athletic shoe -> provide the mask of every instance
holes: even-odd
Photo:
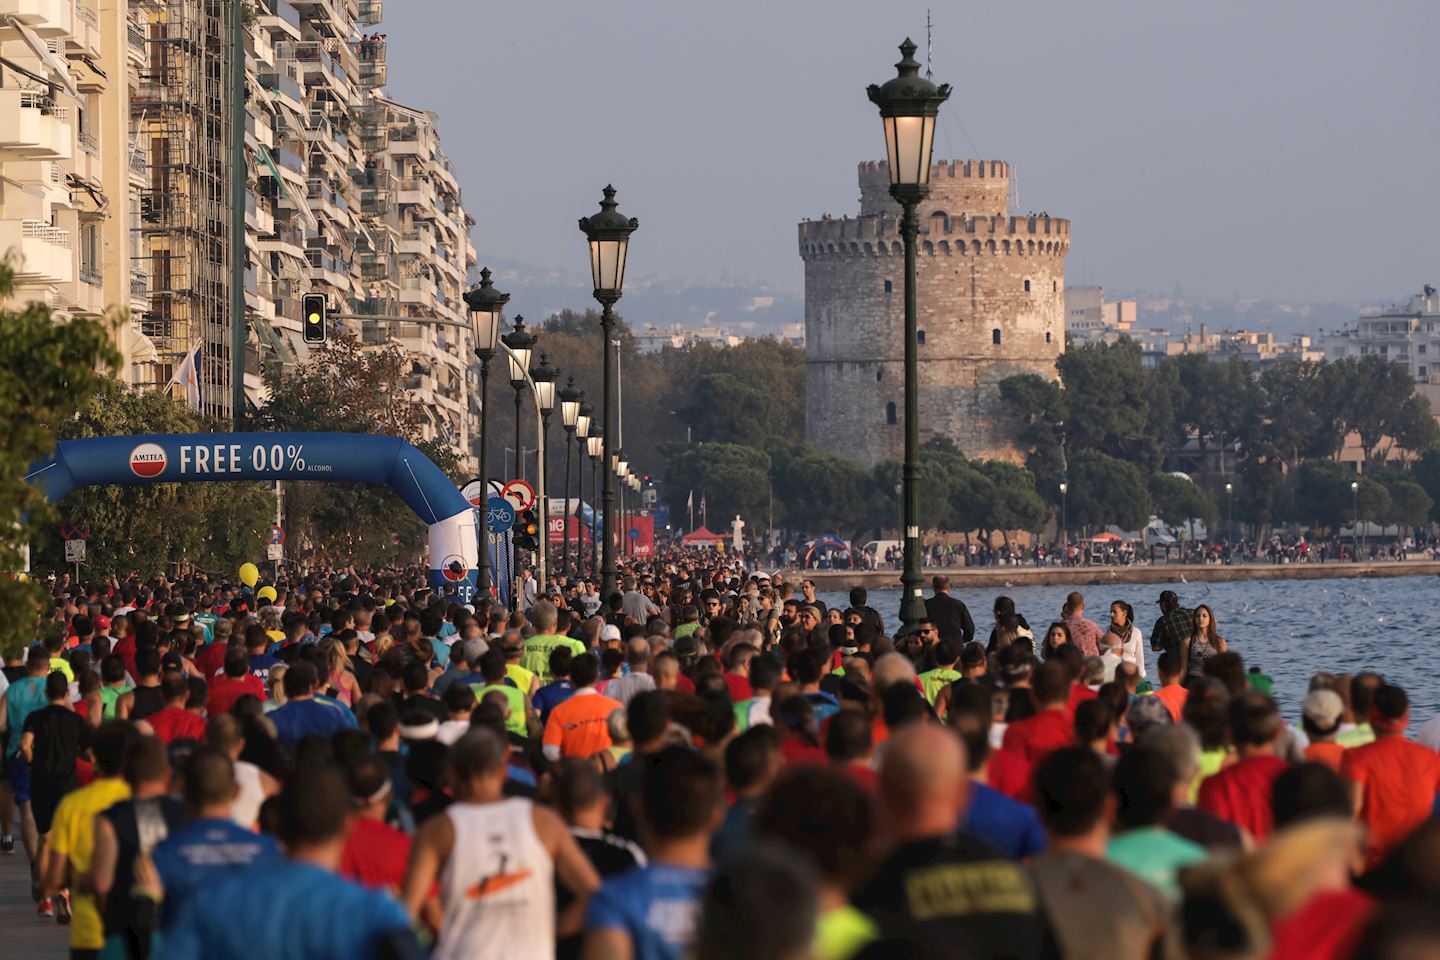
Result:
[[[41,919],[52,919],[55,915],[55,910],[49,898],[41,899],[37,906],[37,917]]]
[[[0,838],[0,854],[9,855],[13,855],[15,851],[15,845],[13,836],[4,836]]]
[[[68,892],[63,892],[52,898],[54,905],[54,912],[57,923],[61,925],[68,925],[71,921],[71,913],[70,900]]]

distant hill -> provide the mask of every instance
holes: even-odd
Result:
[[[649,325],[719,326],[732,328],[738,335],[764,336],[776,332],[781,325],[803,321],[803,293],[795,290],[784,290],[757,284],[694,281],[685,278],[629,273],[617,311],[637,330]],[[512,294],[509,311],[538,319],[565,308],[581,310],[596,306],[588,276],[492,258],[485,260],[495,274],[495,286]]]

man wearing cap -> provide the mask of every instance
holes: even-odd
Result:
[[[1163,590],[1157,602],[1161,612],[1150,634],[1151,649],[1160,652],[1175,650],[1185,656],[1185,646],[1189,641],[1194,631],[1194,616],[1193,611],[1180,605],[1179,597],[1173,590]]]
[[[1313,689],[1302,703],[1302,727],[1310,742],[1303,752],[1307,761],[1322,763],[1339,773],[1346,749],[1335,741],[1344,717],[1344,701],[1333,689]]]

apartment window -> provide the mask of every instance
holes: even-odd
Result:
[[[100,263],[99,233],[97,224],[83,224],[80,228],[80,264],[79,268],[82,281],[91,284],[101,284]]]
[[[883,369],[877,369],[875,376],[876,382],[879,382],[883,381]]]
[[[1417,353],[1422,355],[1427,353],[1427,345],[1422,343],[1417,346]]]
[[[925,334],[925,330],[917,330],[917,345],[924,345],[926,341]]]
[[[886,406],[886,421],[888,425],[897,425],[897,411],[895,402],[889,402]]]
[[[95,128],[95,95],[91,94],[83,97],[79,102],[77,109],[77,139],[81,147],[91,154],[98,152],[98,141]]]
[[[996,328],[992,330],[992,345],[1001,345],[1001,333],[1000,329]]]
[[[893,285],[891,280],[887,279],[884,282],[884,293],[889,294],[893,292]]]
[[[1418,367],[1417,376],[1417,380],[1422,381],[1422,382],[1428,380],[1428,371],[1426,366],[1422,365]]]

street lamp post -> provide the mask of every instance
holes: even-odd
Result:
[[[1227,481],[1225,488],[1227,494],[1228,508],[1228,521],[1230,542],[1234,543],[1236,539],[1236,531],[1234,523],[1233,504],[1233,483]]]
[[[489,364],[496,351],[504,308],[510,295],[496,290],[491,280],[491,270],[485,268],[481,270],[481,281],[478,287],[464,293],[464,298],[471,317],[474,352],[480,363],[480,399],[479,478],[482,489],[482,498],[488,496],[488,386]],[[479,589],[488,597],[491,589],[491,574],[489,562],[488,508],[483,502],[479,511],[477,572]]]
[[[600,213],[579,220],[579,227],[588,240],[595,298],[602,306],[601,322],[603,339],[603,388],[602,413],[605,456],[608,465],[611,446],[618,438],[615,390],[617,361],[611,343],[615,317],[612,306],[621,298],[629,237],[638,227],[638,219],[626,217],[618,212],[613,185],[604,187]],[[606,469],[602,497],[602,522],[606,539],[602,555],[602,603],[606,603],[616,588],[616,557],[612,532],[614,528],[615,494],[613,473]]]
[[[527,385],[526,375],[530,359],[537,337],[525,329],[523,317],[517,314],[512,332],[501,337],[501,341],[509,348],[509,381],[515,392],[515,447],[516,455],[515,472],[518,476],[523,473],[521,450],[521,413],[524,391]],[[515,545],[512,556],[512,578],[518,577],[520,548]],[[512,603],[516,600],[512,592]]]
[[[590,431],[590,435],[587,439],[587,453],[591,461],[592,477],[592,498],[600,487],[599,468],[601,461],[605,459],[605,439],[603,433],[603,426],[592,421]],[[590,547],[590,577],[595,577],[599,570],[598,540],[596,518],[597,514],[592,504],[591,522],[589,528],[591,542]]]
[[[580,404],[583,393],[575,386],[574,377],[570,375],[566,384],[558,393],[565,439],[565,469],[562,487],[562,557],[560,569],[568,577],[569,552],[568,547],[568,520],[570,508],[570,451],[580,412]]]
[[[1062,566],[1068,553],[1068,523],[1067,506],[1068,482],[1062,481],[1059,485],[1059,490],[1062,497],[1062,512],[1061,535]]]
[[[542,559],[542,569],[549,570],[549,546],[548,526],[549,522],[548,484],[548,424],[556,402],[556,381],[560,373],[549,361],[548,356],[542,352],[539,365],[531,369],[531,378],[534,383],[538,406],[541,414],[541,437],[536,446],[543,449],[537,462],[537,474],[544,470],[546,475],[537,477],[538,490],[542,491],[538,498],[539,540],[537,550]],[[540,587],[543,591],[547,585],[542,583]]]
[[[620,491],[622,514],[612,533],[611,528],[607,527],[606,532],[606,543],[615,549],[618,554],[624,546],[628,529],[623,513],[624,499],[624,491],[623,486],[629,475],[629,459],[623,451],[617,450],[612,456],[613,478],[622,485]]]
[[[902,60],[896,64],[897,75],[882,85],[870,85],[867,96],[879,109],[885,133],[891,195],[903,209],[900,228],[904,245],[904,379],[905,435],[902,481],[904,508],[904,568],[902,573],[901,634],[909,634],[926,614],[923,600],[919,531],[918,486],[919,470],[917,305],[916,287],[918,222],[917,205],[928,196],[934,129],[940,107],[950,95],[949,85],[936,85],[920,75],[920,65],[913,57],[917,46],[907,38],[901,46]]]
[[[582,399],[576,426],[576,434],[577,452],[579,459],[576,472],[577,493],[576,502],[576,530],[574,560],[572,567],[572,575],[577,575],[583,565],[583,552],[581,548],[582,543],[579,533],[583,516],[584,492],[583,477],[584,460],[587,455],[587,447],[592,421],[592,406]],[[585,391],[580,391],[583,399]],[[567,537],[569,527],[567,519]]]
[[[1350,485],[1352,492],[1353,507],[1352,518],[1352,549],[1354,553],[1354,562],[1360,562],[1360,537],[1358,503],[1358,492],[1359,486],[1358,481],[1353,481]]]

